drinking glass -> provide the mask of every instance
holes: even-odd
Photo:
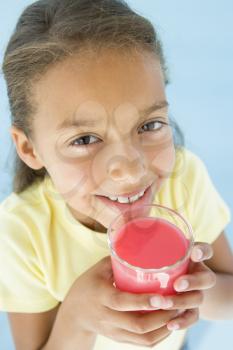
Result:
[[[189,222],[179,213],[174,210],[164,206],[155,204],[144,205],[135,209],[126,210],[121,212],[112,222],[108,228],[107,232],[108,238],[108,243],[111,253],[111,258],[115,287],[123,291],[135,293],[154,293],[164,295],[169,295],[176,294],[173,284],[176,279],[181,275],[187,273],[190,260],[190,255],[194,242],[194,237],[192,228]],[[182,239],[185,244],[184,254],[178,259],[171,264],[166,264],[159,267],[151,266],[145,268],[140,266],[140,262],[130,263],[127,258],[127,248],[129,252],[131,248],[140,253],[142,259],[144,254],[148,254],[143,244],[148,242],[149,236],[149,232],[155,233],[155,226],[157,230],[163,230],[163,237],[167,235],[167,243],[160,247],[156,254],[158,259],[167,256],[174,254],[176,249],[176,244],[169,243],[169,235],[168,231],[173,230],[179,233],[179,239]],[[134,232],[141,232],[145,231],[146,234],[142,235],[140,246],[135,246],[135,241],[131,234],[131,241],[127,242],[127,247],[125,247],[125,253],[126,257],[122,258],[117,251],[116,247],[121,243],[120,239],[127,233],[127,227]],[[155,250],[152,246],[149,254]],[[156,237],[151,244],[156,244]],[[135,261],[137,259],[135,254]]]

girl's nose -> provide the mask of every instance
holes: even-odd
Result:
[[[140,183],[142,178],[146,173],[146,167],[143,159],[139,156],[133,158],[133,159],[129,157],[121,155],[117,155],[112,157],[110,161],[108,163],[108,174],[112,179],[114,181],[120,181],[130,183]]]

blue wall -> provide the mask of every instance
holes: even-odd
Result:
[[[183,129],[186,139],[186,145],[204,160],[214,183],[219,192],[232,210],[233,206],[233,191],[232,187],[233,173],[233,120],[232,116],[233,106],[233,71],[232,67],[233,57],[233,0],[227,0],[200,0],[192,1],[180,0],[176,1],[164,0],[129,0],[128,3],[141,14],[149,18],[156,26],[164,43],[165,51],[170,70],[171,84],[166,91],[171,107],[171,113]],[[221,347],[228,348],[233,342],[233,321],[224,321],[218,322],[200,321],[190,329],[190,343],[192,350],[204,350],[208,349],[217,350]],[[8,107],[4,82],[0,76],[0,200],[6,197],[11,191],[10,182],[10,141],[8,130],[10,124]],[[33,1],[19,0],[10,0],[0,3],[0,61],[8,38],[22,9]],[[0,315],[0,343],[4,350],[13,350],[5,313]],[[233,222],[227,228],[227,235],[233,248]]]

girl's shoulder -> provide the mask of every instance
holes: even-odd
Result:
[[[29,229],[34,231],[37,225],[45,216],[49,217],[50,210],[47,197],[46,196],[45,186],[47,179],[36,182],[20,193],[11,192],[0,204],[0,235],[7,231],[7,232],[16,231],[18,226],[18,231],[21,230],[21,234],[23,234],[23,231],[29,231]]]
[[[231,220],[231,213],[229,208],[222,197],[209,173],[208,168],[200,156],[185,148],[178,150],[176,156],[176,161],[172,175],[168,182],[167,190],[166,194],[170,205],[186,217],[191,224],[195,233],[196,240],[204,242],[212,243]]]
[[[54,295],[47,289],[47,277],[53,279],[53,270],[49,270],[51,258],[50,256],[51,250],[49,231],[51,218],[50,211],[47,210],[48,206],[48,201],[43,193],[44,184],[38,182],[29,187],[19,194],[13,192],[0,203],[0,310],[8,312],[41,312],[52,308],[57,305],[58,301]]]
[[[199,156],[195,153],[187,148],[183,147],[179,147],[181,148],[176,149],[176,158],[175,165],[173,171],[173,177],[177,176],[184,177],[194,177],[199,176],[204,173],[208,171],[207,170],[206,166],[200,156]]]
[[[168,175],[166,180],[162,188],[162,195],[164,196],[166,192],[173,196],[175,201],[175,197],[187,197],[188,191],[191,196],[196,190],[197,186],[200,188],[206,184],[206,182],[211,181],[208,172],[207,168],[202,159],[196,154],[187,148],[183,147],[178,147],[175,152],[175,162],[172,171]]]
[[[190,208],[192,203],[195,206],[200,205],[202,198],[206,197],[206,201],[208,197],[218,198],[221,196],[218,194],[217,189],[212,178],[210,174],[207,166],[201,157],[192,151],[184,147],[183,147],[176,150],[176,159],[174,167],[167,184],[173,196],[180,199],[181,198],[189,203]]]
[[[44,186],[44,180],[40,181],[38,181],[29,186],[29,187],[20,193],[11,192],[5,199],[0,202],[0,212],[4,211],[9,212],[13,212],[13,211],[23,207],[29,206],[33,206],[37,203],[40,203],[42,198],[41,195],[41,191]]]

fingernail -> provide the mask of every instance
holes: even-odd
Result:
[[[162,303],[162,301],[160,297],[158,296],[154,296],[150,298],[150,302],[153,307],[157,307],[157,308],[161,307]]]
[[[182,291],[187,289],[189,285],[189,284],[187,280],[183,280],[181,281],[180,281],[175,289],[178,291]]]
[[[162,308],[165,309],[169,308],[173,306],[173,301],[170,299],[164,299],[163,303],[162,304]]]
[[[180,324],[174,323],[168,323],[167,326],[168,330],[174,331],[172,330],[178,330],[180,328],[179,325]]]
[[[201,260],[203,256],[203,253],[201,249],[198,248],[194,250],[194,258],[197,260]]]

